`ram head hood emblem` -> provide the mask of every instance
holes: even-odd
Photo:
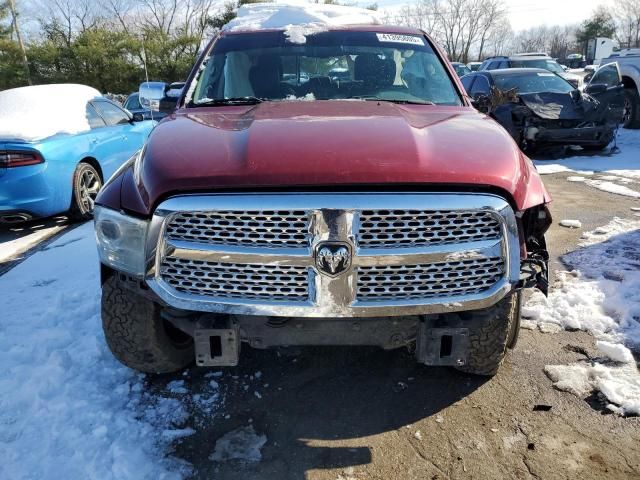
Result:
[[[315,261],[317,270],[326,275],[333,277],[340,275],[350,267],[351,263],[351,250],[349,245],[341,242],[321,242],[316,246],[315,255]]]

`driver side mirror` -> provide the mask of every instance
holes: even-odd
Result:
[[[591,84],[589,85],[585,88],[585,92],[589,94],[599,94],[603,93],[607,91],[608,87],[606,84],[600,83],[596,83],[598,84]]]
[[[477,110],[482,113],[487,113],[489,110],[489,97],[485,95],[477,95],[471,98],[471,102],[472,106]]]
[[[132,121],[135,122],[140,122],[145,120],[143,114],[139,112],[137,112],[132,114]]]

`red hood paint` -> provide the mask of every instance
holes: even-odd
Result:
[[[415,188],[437,185],[447,188],[466,186],[497,188],[509,195],[519,210],[550,200],[535,169],[506,132],[492,120],[469,107],[405,105],[371,101],[281,101],[248,106],[191,108],[181,110],[161,122],[151,134],[140,169],[139,183],[134,187],[133,174],[130,170],[122,183],[121,208],[148,216],[160,201],[168,196],[182,192],[275,188],[300,189],[319,187],[343,189],[349,186],[371,186],[388,189],[400,186]]]

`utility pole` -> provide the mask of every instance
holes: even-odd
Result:
[[[21,49],[23,66],[24,70],[26,74],[28,85],[32,85],[30,74],[29,66],[25,47],[23,42],[21,33],[19,27],[17,17],[17,12],[14,0],[9,0],[9,5],[12,15],[13,23],[13,27],[16,33],[20,49]]]

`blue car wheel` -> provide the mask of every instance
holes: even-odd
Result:
[[[95,199],[103,183],[98,171],[89,163],[81,162],[77,167],[74,173],[73,180],[73,191],[72,202],[70,210],[70,217],[74,220],[81,221],[91,219],[94,207]]]

